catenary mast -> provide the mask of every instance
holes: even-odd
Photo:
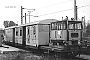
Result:
[[[76,0],[74,0],[74,19],[77,20],[77,11]]]

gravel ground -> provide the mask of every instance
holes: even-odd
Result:
[[[0,60],[40,60],[42,58],[39,56],[37,56],[31,53],[27,52],[15,51],[11,52],[6,52],[2,54],[1,52],[0,56]]]
[[[81,60],[83,59],[79,59],[73,58],[75,59],[69,58],[65,58],[55,55],[41,54],[37,54],[26,51],[12,51],[14,52],[10,52],[0,53],[0,60]]]

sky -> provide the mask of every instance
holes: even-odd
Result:
[[[73,10],[74,6],[74,0],[0,0],[0,23],[1,21],[0,27],[4,28],[3,23],[3,21],[9,20],[7,21],[14,21],[16,23],[21,24],[21,6],[23,6],[23,8],[27,8],[27,9],[23,9],[23,17],[24,15],[25,16],[25,12],[27,15],[26,17],[27,23],[29,23],[29,15],[28,17],[29,12],[28,11],[32,12],[29,14],[34,16],[30,16],[30,22],[31,22],[47,19],[53,19],[62,20],[62,16],[64,18],[67,16],[70,18],[74,17],[74,8]],[[86,23],[89,19],[90,21],[90,6],[87,6],[86,5],[90,5],[90,0],[76,0],[76,4],[78,7],[78,15],[78,19],[81,19],[81,17],[85,16]],[[25,24],[25,17],[24,17],[23,18],[23,24]],[[36,11],[30,10],[28,9],[36,9],[34,10]],[[79,8],[80,7],[82,6],[85,6],[87,7],[85,7]],[[68,11],[63,11],[66,10]],[[37,16],[39,17],[34,17]],[[70,9],[72,10],[69,10]]]

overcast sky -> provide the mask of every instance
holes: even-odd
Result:
[[[27,8],[27,9],[23,9],[23,16],[25,12],[27,14],[28,15],[28,12],[28,11],[32,11],[33,10],[26,10],[29,9],[34,9],[36,10],[32,12],[31,15],[38,16],[40,17],[35,17],[31,16],[30,20],[31,22],[40,20],[49,19],[56,19],[61,20],[63,16],[65,19],[65,16],[68,16],[70,18],[74,17],[74,10],[72,8],[74,8],[74,0],[0,0],[0,23],[1,21],[0,27],[2,26],[3,28],[3,21],[6,20],[10,21],[10,20],[15,22],[16,23],[20,24],[21,22],[21,6],[25,7],[23,8]],[[86,6],[88,7],[79,8],[78,11],[78,18],[81,19],[81,17],[85,16],[86,20],[86,21],[90,20],[90,6]],[[83,6],[90,5],[90,0],[77,0],[77,6],[79,7]],[[28,16],[27,16],[27,23],[29,23],[29,16]],[[69,11],[64,11],[63,10],[67,10]],[[72,9],[73,10],[70,10],[67,9]],[[25,19],[24,17],[23,20]],[[61,11],[63,11],[62,13]],[[46,14],[48,15],[45,15]]]

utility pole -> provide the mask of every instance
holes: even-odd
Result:
[[[21,5],[21,24],[23,24],[23,7]]]
[[[85,20],[85,16],[83,17],[82,18],[82,19],[83,31],[85,34],[86,31],[85,27],[86,28]],[[84,35],[84,36],[85,36],[86,35]]]
[[[29,13],[29,24],[30,22],[30,11],[28,11]]]
[[[74,0],[74,19],[77,20],[77,11],[76,0]]]
[[[23,24],[23,16],[24,18],[25,16],[25,24],[26,22],[26,12],[25,15],[24,17],[23,14],[23,9],[32,10],[34,10],[32,11],[28,11],[29,13],[29,24],[30,22],[30,15],[31,17],[30,13],[32,12],[35,11],[35,9],[31,9],[23,8],[21,5],[21,24]],[[37,17],[39,16],[34,16]]]
[[[85,31],[86,26],[85,21],[85,15],[84,17],[84,33]]]
[[[63,22],[63,18],[62,16],[62,20]]]
[[[25,25],[26,23],[26,12],[25,14]]]

